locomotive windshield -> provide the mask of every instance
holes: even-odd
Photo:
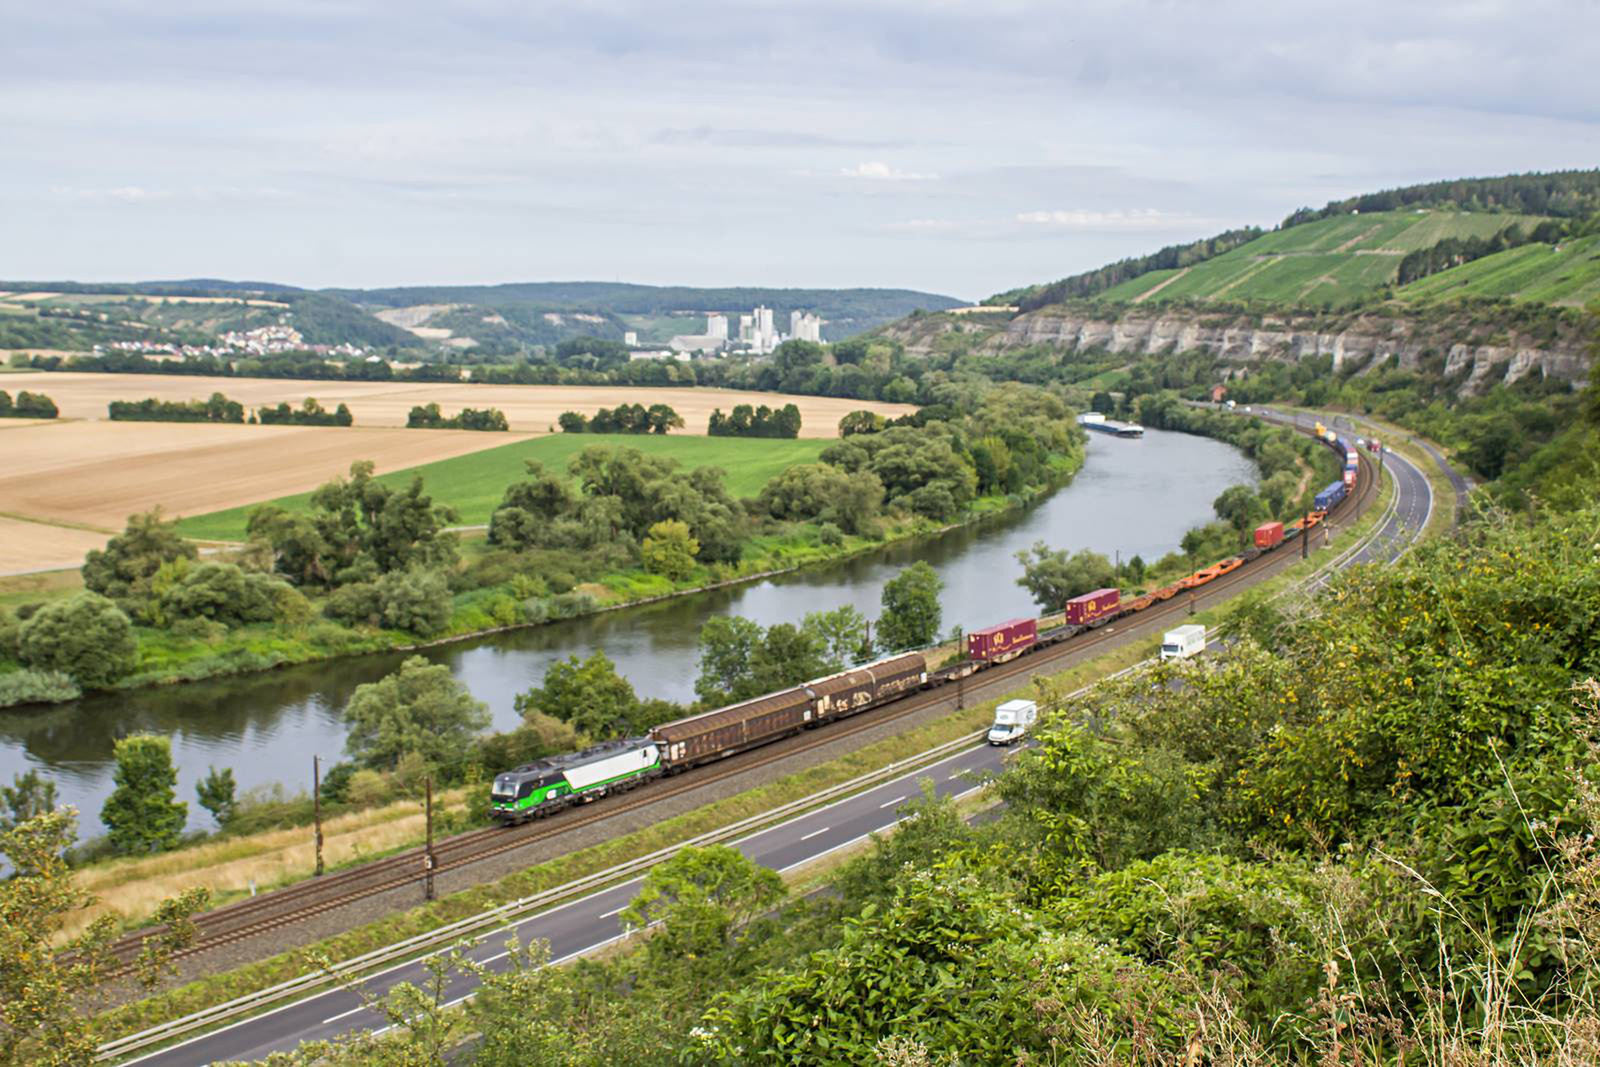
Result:
[[[516,798],[518,782],[512,775],[500,775],[495,780],[491,792],[491,800],[498,802],[508,802]]]

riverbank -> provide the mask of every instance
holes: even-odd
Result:
[[[369,626],[347,626],[319,617],[298,625],[266,624],[243,626],[212,636],[184,636],[165,629],[137,625],[138,659],[135,668],[106,691],[116,692],[234,677],[364,655],[422,651],[567,620],[758,582],[808,568],[840,563],[887,546],[939,535],[1028,507],[1071,482],[1083,465],[1083,453],[1052,457],[1049,483],[1014,495],[977,497],[957,522],[939,523],[913,516],[885,517],[876,537],[829,534],[818,523],[796,523],[748,538],[738,563],[701,566],[678,582],[637,568],[614,572],[559,592],[529,596],[521,576],[453,596],[450,620],[437,635],[421,641],[414,633]],[[467,558],[487,548],[479,537],[467,542]],[[56,595],[72,592],[63,582]]]

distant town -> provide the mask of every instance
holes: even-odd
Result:
[[[631,359],[669,359],[688,360],[692,355],[708,356],[725,351],[742,351],[757,355],[769,354],[787,339],[821,343],[824,320],[816,314],[797,310],[791,312],[788,334],[776,330],[773,309],[758,305],[750,313],[738,315],[737,335],[730,336],[730,315],[725,313],[708,313],[703,333],[672,336],[666,350],[638,350],[637,332],[629,331],[624,334],[624,343],[636,350],[631,353]]]

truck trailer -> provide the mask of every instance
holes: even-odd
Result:
[[[1120,593],[1116,588],[1103,588],[1071,599],[1066,602],[1064,610],[1066,623],[1070,625],[1097,626],[1104,622],[1106,618],[1115,613],[1119,605]]]
[[[973,660],[1001,662],[1011,659],[1037,642],[1037,620],[1032,617],[1012,620],[967,634],[967,652]]]

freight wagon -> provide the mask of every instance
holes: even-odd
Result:
[[[1068,600],[1065,605],[1065,622],[1070,625],[1097,626],[1116,613],[1120,598],[1120,590],[1113,588],[1103,588]]]
[[[810,726],[856,712],[919,688],[927,681],[926,659],[920,654],[908,654],[873,663],[799,686],[726,707],[657,726],[650,731],[650,736],[660,747],[663,764],[671,772],[754,747]]]
[[[1038,638],[1036,618],[1012,620],[967,634],[967,649],[969,657],[975,660],[1001,662],[1011,659],[1036,643]]]
[[[1254,530],[1253,539],[1254,545],[1260,549],[1269,549],[1281,544],[1284,539],[1284,523],[1275,521],[1262,524]]]
[[[1325,512],[1330,510],[1344,499],[1346,495],[1346,485],[1342,480],[1331,483],[1314,497],[1314,506],[1317,511]]]

